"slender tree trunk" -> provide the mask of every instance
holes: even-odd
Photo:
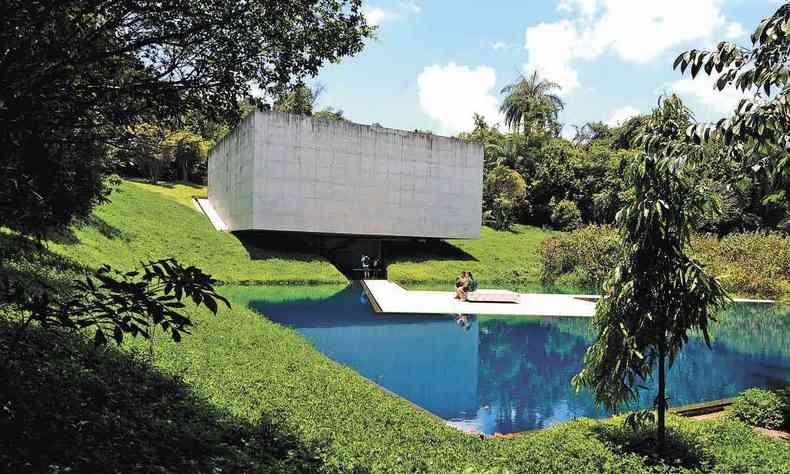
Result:
[[[666,357],[664,345],[662,343],[659,347],[658,374],[658,398],[657,402],[658,420],[657,428],[658,446],[659,451],[663,451],[665,443],[665,415],[666,409],[665,386],[665,357]]]
[[[181,158],[179,164],[179,179],[182,181],[186,182],[189,180],[188,171],[188,160],[183,158]]]

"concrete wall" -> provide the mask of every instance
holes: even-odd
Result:
[[[273,112],[258,112],[249,117],[211,152],[209,164],[209,198],[231,231],[253,229],[362,235],[452,238],[479,238],[481,222],[482,178],[483,151],[480,145],[449,138],[342,122],[332,122]]]
[[[255,133],[254,116],[251,114],[232,131],[225,138],[215,145],[210,154],[208,162],[208,198],[215,210],[229,230],[240,230],[253,228],[253,202]]]

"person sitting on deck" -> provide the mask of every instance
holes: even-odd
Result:
[[[456,280],[456,290],[455,299],[463,300],[465,297],[465,288],[468,284],[468,279],[467,272],[465,271],[460,274],[460,275]]]
[[[477,282],[474,278],[471,272],[467,272],[467,275],[468,279],[466,287],[464,288],[464,292],[467,293],[476,291],[478,286]]]

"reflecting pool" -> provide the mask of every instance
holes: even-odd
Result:
[[[596,407],[591,397],[585,392],[576,394],[569,381],[580,369],[584,351],[592,340],[588,332],[589,318],[466,316],[379,315],[372,312],[360,286],[351,285],[347,287],[226,287],[225,292],[235,303],[248,305],[273,321],[293,327],[326,355],[460,428],[489,434],[519,432],[548,426],[577,417],[604,417],[606,413]],[[668,374],[670,405],[680,405],[729,397],[752,386],[772,387],[790,383],[790,306],[735,304],[719,314],[713,328],[712,350],[698,337],[692,337]],[[655,396],[649,381],[637,404],[641,407],[650,407]]]

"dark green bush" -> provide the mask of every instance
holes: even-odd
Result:
[[[574,230],[582,226],[581,214],[575,202],[570,200],[564,199],[555,202],[553,199],[550,203],[551,212],[550,221],[555,229],[566,231]]]
[[[790,424],[790,398],[787,393],[779,392],[764,389],[754,388],[745,391],[739,395],[729,409],[729,414],[733,417],[750,425],[771,429],[776,429]]]
[[[600,286],[617,260],[619,253],[618,241],[614,229],[610,226],[591,225],[577,230],[573,232],[549,238],[543,241],[538,251],[542,265],[541,279],[544,284],[551,284],[566,275],[570,276],[578,283],[585,286]]]

